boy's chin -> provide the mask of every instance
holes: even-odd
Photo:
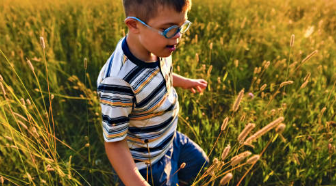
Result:
[[[171,56],[173,52],[171,51],[172,52],[167,52],[158,54],[155,56],[163,58],[170,57]]]
[[[157,57],[161,57],[164,58],[169,57],[173,54],[171,52],[168,56],[168,54],[166,55],[162,55]]]

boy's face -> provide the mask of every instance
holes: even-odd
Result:
[[[139,31],[140,29],[139,38],[139,42],[143,51],[141,52],[149,57],[154,55],[158,57],[167,57],[171,55],[176,49],[176,47],[179,42],[182,35],[180,32],[173,37],[168,39],[156,31],[154,30],[155,29],[162,31],[165,30],[171,26],[175,25],[180,26],[186,22],[187,18],[187,11],[180,12],[176,12],[173,8],[160,8],[157,15],[149,20],[147,24],[154,29],[153,29],[151,29],[139,23]]]

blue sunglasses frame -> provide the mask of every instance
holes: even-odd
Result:
[[[188,20],[185,21],[180,27],[176,25],[174,25],[168,28],[163,31],[158,30],[148,25],[143,21],[136,17],[130,16],[125,19],[125,20],[129,19],[133,19],[136,20],[141,23],[145,26],[155,31],[156,31],[161,35],[168,39],[169,39],[175,36],[176,34],[181,33],[183,34],[184,33],[187,31],[192,23]],[[176,29],[175,33],[173,35],[169,36],[167,36],[168,32],[172,30],[172,29]],[[182,30],[183,27],[187,27],[186,28]]]

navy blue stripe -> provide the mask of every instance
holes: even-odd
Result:
[[[151,113],[140,114],[142,113],[135,115],[130,114],[132,115],[129,115],[130,118],[134,118],[143,117],[153,114]],[[170,111],[174,110],[175,106],[175,104],[174,102],[171,106],[164,111],[162,112],[167,113],[169,111]]]
[[[152,100],[154,96],[158,94],[158,93],[162,91],[162,90],[165,86],[165,82],[163,80],[154,90],[153,92],[152,92],[144,99],[139,103],[138,102],[137,107],[142,107],[147,104]]]
[[[173,139],[174,135],[174,133],[173,133],[164,140],[160,143],[161,144],[157,146],[152,148],[149,148],[149,151],[152,153],[156,151],[158,151],[164,149],[164,146],[165,148],[167,144]],[[131,151],[142,152],[142,153],[144,152],[148,152],[148,148],[134,148],[136,149],[131,149]]]
[[[168,108],[165,110],[165,112],[172,111],[175,107],[175,103],[173,104]]]
[[[125,127],[119,128],[117,129],[119,130],[115,130],[115,128],[108,128],[104,125],[103,124],[104,129],[108,132],[109,136],[111,134],[117,134],[121,133],[126,130],[127,130],[128,126],[128,125],[123,126]]]
[[[110,59],[106,74],[105,75],[105,79],[107,76],[108,78],[111,70],[111,69],[114,57],[114,51],[112,55],[111,54],[111,59]]]
[[[133,99],[125,98],[115,97],[105,96],[101,96],[101,98],[99,99],[108,101],[112,102],[116,102],[129,103],[133,103]]]
[[[157,70],[155,69],[150,69],[152,70],[147,70],[147,72],[140,78],[142,79],[140,79],[136,82],[134,84],[134,89],[137,89],[139,85],[140,85],[148,79],[151,75],[152,74]]]
[[[132,133],[136,134],[137,133],[147,133],[159,131],[159,130],[164,128],[170,124],[173,120],[173,117],[170,117],[169,119],[158,125],[145,127],[141,128],[133,127],[129,127],[129,131]]]
[[[138,75],[139,73],[140,75],[140,71],[141,73],[144,69],[137,66],[138,67],[136,67],[131,71],[123,78],[127,83],[131,84],[131,83]]]
[[[100,91],[106,93],[116,93],[125,95],[129,95],[133,96],[134,95],[132,89],[130,87],[117,85],[101,84],[98,87],[98,91]]]
[[[129,122],[129,118],[124,116],[119,117],[111,118],[107,115],[102,114],[104,115],[102,115],[102,120],[108,124],[110,127],[113,124],[119,125],[124,124]]]

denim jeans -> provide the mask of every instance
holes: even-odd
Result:
[[[142,176],[146,179],[148,178],[148,183],[153,186],[175,186],[178,184],[191,185],[197,175],[202,169],[206,167],[209,162],[208,158],[202,149],[193,141],[183,134],[177,131],[175,135],[173,143],[173,147],[157,162],[150,167],[139,170]],[[116,178],[117,182],[122,186],[125,185],[119,180],[121,179]],[[186,165],[183,169],[179,169],[182,163],[186,163]]]

